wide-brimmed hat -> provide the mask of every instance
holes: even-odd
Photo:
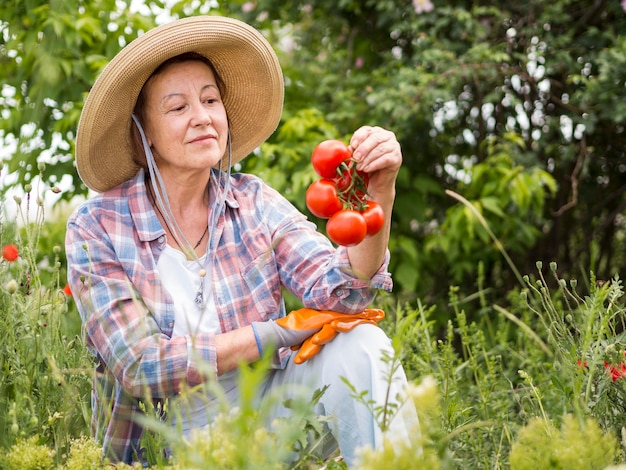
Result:
[[[247,156],[273,133],[278,125],[282,111],[284,92],[282,72],[274,50],[264,37],[255,29],[239,20],[216,16],[198,16],[177,20],[152,29],[125,46],[107,65],[95,82],[85,102],[79,121],[76,140],[76,162],[79,175],[85,184],[94,191],[103,192],[121,183],[136,174],[139,168],[132,158],[131,130],[131,115],[141,89],[154,70],[165,60],[186,52],[196,52],[209,59],[226,88],[224,103],[229,122],[233,164]]]

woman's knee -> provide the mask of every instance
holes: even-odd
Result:
[[[391,353],[392,351],[391,341],[382,329],[377,326],[370,324],[362,324],[348,332],[340,333],[329,343],[324,348],[330,347],[333,353],[344,355],[345,354],[352,354],[360,356],[371,356],[378,357],[382,355],[384,351]]]

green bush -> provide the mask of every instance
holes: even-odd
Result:
[[[511,449],[510,463],[512,470],[560,469],[604,469],[613,463],[618,450],[618,442],[615,436],[611,433],[603,435],[598,425],[593,419],[589,418],[581,423],[571,415],[566,415],[563,420],[560,431],[552,423],[541,418],[534,418],[519,432],[517,440]]]
[[[38,443],[38,436],[32,436],[28,438],[20,438],[4,457],[0,459],[1,468],[5,470],[47,470],[53,468],[55,452],[45,445]]]

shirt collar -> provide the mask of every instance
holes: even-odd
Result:
[[[152,205],[149,200],[147,190],[145,183],[145,172],[141,168],[136,175],[124,183],[125,189],[125,195],[128,199],[132,219],[136,228],[138,236],[141,241],[152,241],[166,234],[162,226]]]
[[[138,236],[141,241],[152,241],[166,234],[148,197],[146,182],[146,175],[144,170],[140,169],[136,175],[123,184],[124,188],[122,194],[128,198],[132,218],[137,230]],[[239,204],[232,191],[232,185],[229,185],[229,189],[225,198],[226,205],[232,208],[238,208]],[[212,204],[216,201],[218,196],[216,184],[210,184],[210,190]],[[212,181],[217,181],[218,172],[214,169]],[[220,182],[223,186],[223,178],[219,178]]]

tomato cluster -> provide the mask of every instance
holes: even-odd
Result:
[[[379,232],[384,224],[384,214],[381,206],[374,201],[366,199],[367,191],[368,177],[366,173],[357,170],[350,148],[339,140],[330,139],[319,143],[313,151],[311,159],[313,168],[321,178],[311,183],[306,193],[306,204],[311,213],[320,218],[329,219],[326,226],[326,231],[330,239],[337,244],[345,246],[352,246],[358,244],[367,236],[371,236]]]

